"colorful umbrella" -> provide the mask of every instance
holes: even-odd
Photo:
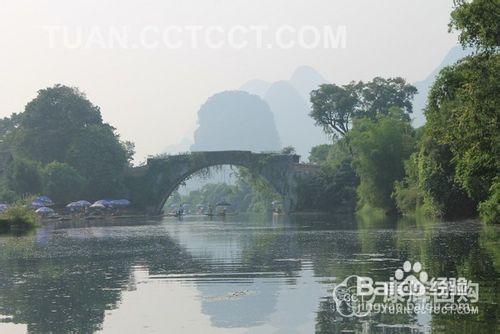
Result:
[[[9,206],[6,204],[0,204],[0,212],[4,212]]]
[[[44,206],[51,206],[55,204],[53,202],[49,197],[45,196],[39,196],[33,201],[35,202],[39,202],[45,204]]]
[[[46,207],[42,207],[38,208],[35,212],[38,214],[45,215],[51,214],[55,212],[53,209]]]

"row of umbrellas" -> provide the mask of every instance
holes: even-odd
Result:
[[[85,200],[81,200],[69,203],[65,206],[70,212],[79,211],[83,210],[87,208],[96,209],[119,208],[124,208],[130,206],[131,202],[126,199],[102,199],[104,200],[99,200],[93,203]],[[50,206],[54,206],[54,202],[48,197],[46,196],[39,196],[30,204],[31,208],[35,209],[35,212],[39,214],[46,215],[51,214],[55,212]],[[4,211],[9,207],[8,204],[0,204],[0,213]]]
[[[93,203],[93,204],[87,201],[83,200],[78,201],[70,203],[65,207],[70,210],[79,210],[88,208],[95,209],[118,208],[124,208],[130,206],[130,201],[126,199],[110,200],[103,199],[105,200],[99,200]]]
[[[39,196],[31,203],[31,207],[35,209],[37,209],[43,207],[49,207],[54,205],[54,203],[49,197],[45,196]]]

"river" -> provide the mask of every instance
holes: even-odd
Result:
[[[156,219],[121,219],[85,222],[81,221],[60,222],[46,225],[25,235],[0,235],[0,333],[264,333],[493,333],[499,329],[500,315],[498,292],[500,264],[499,227],[487,226],[475,221],[446,223],[408,219],[396,221],[386,219],[337,217],[318,218],[250,217],[229,217],[225,220],[194,218],[179,221],[172,218]],[[477,314],[439,313],[373,313],[362,317],[339,315],[333,288],[351,275],[370,277],[375,281],[389,281],[397,270],[405,267],[405,261],[421,264],[412,268],[415,277],[425,271],[427,277],[463,277],[478,284]]]

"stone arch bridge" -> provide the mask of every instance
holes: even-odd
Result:
[[[230,165],[244,167],[264,178],[282,198],[285,212],[289,213],[293,211],[297,200],[297,181],[302,176],[309,175],[318,171],[318,166],[299,163],[299,156],[295,155],[272,153],[254,153],[250,151],[209,151],[207,152],[198,152],[155,158],[149,158],[146,165],[133,169],[127,179],[129,188],[132,189],[131,198],[136,205],[151,212],[160,213],[168,197],[181,183],[197,172],[208,167],[223,165]]]

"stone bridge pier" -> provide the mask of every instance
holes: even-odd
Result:
[[[146,166],[139,167],[134,170],[132,179],[136,184],[138,194],[131,194],[132,201],[147,208],[155,213],[161,213],[167,199],[178,186],[192,175],[201,170],[212,166],[229,165],[245,167],[252,173],[257,174],[264,178],[282,198],[285,213],[293,212],[297,199],[297,185],[298,177],[305,173],[317,172],[317,167],[312,165],[300,164],[298,155],[294,155],[271,153],[255,153],[248,151],[211,151],[207,152],[200,152],[148,159]],[[144,188],[148,189],[146,193],[138,189]]]

